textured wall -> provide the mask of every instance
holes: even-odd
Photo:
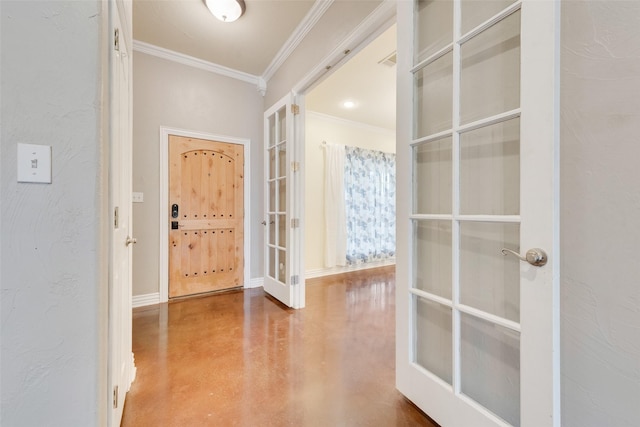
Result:
[[[251,278],[261,277],[263,272],[263,228],[262,224],[263,212],[263,99],[254,85],[134,51],[133,73],[133,192],[144,192],[144,203],[133,203],[133,233],[138,240],[133,252],[133,296],[159,292],[159,156],[160,126],[170,127],[251,140],[251,164],[245,167],[251,171],[251,211],[245,214],[250,216],[251,232],[251,242],[247,242],[251,249]]]
[[[640,1],[564,1],[562,10],[561,165],[561,251],[562,426],[568,427],[640,426],[640,263],[638,259],[640,234]]]
[[[101,95],[100,91],[102,3],[98,1],[1,1],[1,24],[1,166],[2,170],[0,190],[1,306],[1,426],[91,426],[99,424],[99,400],[107,401],[99,387],[106,369],[99,347],[104,346],[104,317],[100,315],[100,299],[104,294],[105,276],[101,275],[100,236],[105,213],[99,208],[105,199],[101,195],[101,149],[100,145]],[[19,142],[52,146],[52,184],[16,183],[16,147]]]

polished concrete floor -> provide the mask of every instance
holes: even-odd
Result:
[[[265,295],[261,288],[198,298],[136,309],[133,315],[133,348],[137,370],[137,377],[126,399],[122,426],[437,426],[398,392],[394,387],[395,341],[395,287],[393,266],[379,269],[307,281],[306,309],[290,310]]]

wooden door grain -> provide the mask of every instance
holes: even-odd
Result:
[[[169,225],[169,297],[173,298],[239,287],[243,285],[243,238],[244,196],[243,192],[244,156],[242,145],[170,135],[169,142]],[[172,217],[172,205],[178,205],[177,217]]]

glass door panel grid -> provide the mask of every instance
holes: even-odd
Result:
[[[512,307],[490,307],[478,302],[471,296],[462,301],[461,284],[461,259],[463,248],[460,239],[498,227],[509,231],[496,233],[513,246],[504,246],[519,252],[519,198],[496,210],[461,207],[461,139],[475,131],[486,132],[490,126],[507,127],[520,118],[519,91],[515,105],[513,100],[495,108],[484,109],[478,116],[468,115],[472,120],[461,121],[462,48],[464,44],[499,28],[500,23],[518,20],[518,41],[521,1],[504,0],[500,2],[502,10],[491,9],[492,16],[487,16],[487,10],[472,10],[475,16],[463,16],[461,9],[474,3],[467,0],[454,0],[453,8],[453,42],[442,44],[447,37],[438,32],[436,41],[420,34],[420,19],[424,19],[425,1],[415,0],[416,19],[414,63],[414,105],[412,155],[412,205],[411,209],[413,263],[409,290],[412,310],[412,362],[466,400],[485,406],[499,417],[514,425],[519,425],[519,310]],[[473,362],[462,358],[463,351],[470,351],[474,338],[468,331],[487,331],[486,325],[491,325],[491,333],[487,337],[499,336],[504,342],[496,345],[506,353],[506,363],[517,367],[518,372],[507,372],[508,378],[503,383],[517,385],[517,393],[505,386],[505,395],[516,394],[506,405],[483,398],[478,381],[467,381],[464,385],[462,376],[473,371]],[[430,80],[429,70],[433,70],[435,77],[440,73],[445,85],[451,84],[451,102],[440,103],[451,110],[450,129],[442,126],[448,119],[442,115],[427,117],[435,106],[419,90],[434,83]],[[490,180],[494,185],[510,179],[519,179],[519,157],[508,161],[518,163],[517,170],[510,175]],[[441,348],[439,358],[427,353],[429,339],[432,344],[449,346],[450,351]],[[517,275],[514,286],[519,286],[519,263],[507,265],[513,279],[514,267]],[[452,57],[451,76],[446,76],[447,62],[442,59]],[[519,292],[509,297],[519,302]],[[420,180],[427,183],[427,190],[421,187]],[[432,124],[422,122],[430,118],[436,121]],[[436,187],[428,179],[436,180],[440,183]],[[447,330],[451,331],[451,340],[447,342]],[[450,357],[450,364],[439,359]],[[418,329],[424,330],[424,335],[417,334]],[[519,128],[517,143],[519,156]],[[430,169],[429,163],[438,167]],[[436,259],[428,258],[433,253]],[[518,235],[514,243],[513,234]]]
[[[267,273],[269,277],[284,284],[288,275],[288,270],[286,253],[287,249],[287,201],[286,197],[287,185],[287,142],[286,138],[287,116],[285,106],[269,117],[269,137],[267,153],[269,175],[267,181],[267,234],[268,260]]]

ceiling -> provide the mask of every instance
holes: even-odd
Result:
[[[317,0],[318,4],[313,0],[245,0],[246,12],[239,20],[231,23],[221,22],[211,15],[202,0],[133,0],[133,36],[136,40],[256,76],[263,76],[280,50],[308,15],[317,10],[323,0]],[[390,129],[395,129],[395,67],[377,64],[380,60],[395,51],[395,26],[393,26],[319,84],[306,98],[306,108],[320,113]],[[341,107],[341,103],[348,98],[357,103],[356,108],[348,110]]]
[[[396,64],[388,61],[383,63],[384,59],[395,53],[396,49],[396,25],[393,25],[359,52],[355,56],[320,83],[305,97],[305,106],[307,110],[319,112],[324,114],[391,130],[395,130],[396,116]],[[343,105],[345,101],[350,101],[356,104],[353,108],[347,108]]]
[[[235,22],[227,23],[217,20],[208,10],[203,0],[133,0],[133,38],[137,40],[250,74],[258,76],[262,75],[272,60],[314,4],[314,0],[245,0],[246,8],[245,14]]]

